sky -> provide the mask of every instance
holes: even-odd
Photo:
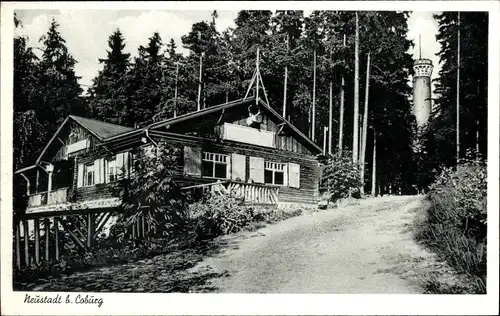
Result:
[[[126,41],[125,51],[130,53],[132,57],[137,56],[137,50],[140,45],[146,46],[149,38],[154,32],[158,32],[166,44],[172,37],[177,44],[179,52],[188,53],[181,45],[181,36],[189,32],[193,23],[204,20],[210,21],[212,10],[205,10],[192,11],[186,10],[173,11],[157,10],[146,10],[142,11],[134,10],[15,10],[24,27],[16,29],[15,34],[28,36],[28,45],[34,47],[42,47],[39,38],[46,33],[53,17],[60,25],[60,33],[65,40],[69,51],[78,62],[75,68],[77,76],[81,76],[80,82],[85,90],[87,86],[91,85],[93,79],[102,67],[98,62],[98,58],[103,58],[106,54],[108,37],[118,27],[122,32]],[[416,46],[409,52],[418,59],[418,38],[421,33],[422,58],[431,58],[434,64],[433,79],[437,77],[439,68],[438,59],[435,55],[440,50],[440,44],[436,42],[437,24],[432,15],[436,12],[414,11],[410,17],[408,38],[414,40]],[[234,27],[234,21],[238,11],[219,11],[216,25],[218,30],[222,31],[228,27]],[[39,55],[40,51],[35,49],[35,53]]]

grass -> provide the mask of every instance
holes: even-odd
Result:
[[[464,277],[457,283],[451,283],[445,278],[438,274],[429,276],[426,281],[427,292],[438,294],[455,294],[459,293],[486,294],[486,166],[475,162],[459,166],[456,170],[446,169],[431,187],[428,198],[426,209],[415,224],[415,238],[435,253],[451,267]]]

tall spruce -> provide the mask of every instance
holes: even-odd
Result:
[[[464,158],[471,152],[477,157],[487,157],[487,132],[488,60],[488,14],[484,12],[460,12],[460,21],[460,91],[460,157]],[[420,140],[423,146],[421,157],[419,157],[419,185],[424,188],[432,182],[438,171],[444,167],[455,166],[456,126],[457,53],[458,12],[444,12],[434,16],[440,26],[436,38],[441,43],[441,49],[438,54],[442,67],[439,72],[434,93],[436,97],[433,113],[425,133]]]
[[[159,33],[155,32],[149,39],[148,45],[145,47],[141,45],[138,49],[138,54],[129,72],[127,85],[129,86],[130,96],[130,109],[128,119],[138,126],[146,125],[153,122],[153,117],[158,109],[163,106],[166,100],[170,99],[173,93],[171,80],[166,80],[163,71],[165,61],[165,57],[163,53],[163,43]]]
[[[13,166],[14,170],[32,164],[35,160],[46,140],[47,136],[44,125],[39,120],[39,98],[42,91],[37,76],[38,59],[32,50],[27,44],[27,38],[23,36],[14,36],[14,60],[13,69],[14,73],[13,88],[13,132]],[[16,14],[14,14],[15,29],[22,27],[22,23],[18,18]]]
[[[108,43],[109,48],[106,58],[99,59],[99,62],[103,64],[103,68],[94,79],[91,91],[93,97],[91,101],[91,105],[92,115],[97,119],[111,123],[133,126],[134,124],[131,105],[129,101],[129,89],[127,73],[130,65],[130,54],[124,53],[125,41],[120,30],[118,29],[109,36]]]
[[[38,77],[39,83],[43,88],[39,95],[39,110],[40,120],[47,123],[47,131],[51,133],[55,132],[59,124],[70,114],[74,114],[81,115],[85,113],[85,109],[79,96],[83,91],[78,83],[79,77],[76,76],[74,68],[76,61],[69,52],[66,46],[66,42],[58,30],[59,25],[54,18],[50,24],[48,32],[39,39],[43,45],[42,49],[43,51],[38,68]]]

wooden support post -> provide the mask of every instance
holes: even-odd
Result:
[[[133,223],[131,229],[132,227],[132,240],[135,241],[136,237],[136,226],[135,222]]]
[[[19,269],[21,267],[21,263],[20,244],[20,223],[16,218],[15,223],[15,250],[16,264]]]
[[[55,244],[55,259],[58,260],[60,259],[59,244],[59,219],[58,217],[54,217],[54,226]]]
[[[28,268],[30,264],[29,251],[29,229],[28,220],[24,220],[23,222],[24,238],[24,250],[25,264]]]
[[[142,235],[143,239],[146,235],[145,226],[145,218],[144,214],[141,218],[141,224],[142,228],[141,226]]]
[[[50,237],[50,222],[49,218],[44,218],[44,222],[45,240],[45,260],[48,261],[49,261],[50,257],[49,255],[50,247],[49,249]]]
[[[64,230],[68,232],[68,233],[73,239],[76,243],[78,245],[83,249],[87,249],[81,240],[70,230],[68,228],[65,224],[64,221],[62,221],[60,222],[64,229]]]
[[[94,224],[93,219],[94,221],[94,214],[90,213],[88,213],[87,218],[87,248],[91,248],[93,243],[94,235],[93,237],[94,231],[94,227],[93,229]]]
[[[139,216],[136,221],[137,231],[137,235],[138,239],[140,239],[142,235],[140,223],[141,221],[141,217]]]
[[[35,249],[35,262],[38,266],[40,263],[40,230],[39,219],[35,217],[34,221]]]

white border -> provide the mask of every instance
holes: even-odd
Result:
[[[354,315],[373,314],[423,314],[497,315],[498,311],[499,228],[498,224],[499,166],[499,58],[499,2],[493,1],[403,1],[357,1],[329,2],[325,1],[311,2],[218,2],[90,2],[68,3],[64,2],[40,3],[1,3],[1,10],[1,93],[1,132],[0,155],[1,239],[2,252],[1,261],[1,314],[36,315],[91,315],[117,314],[126,315],[163,314],[288,314],[350,314]],[[129,9],[144,10],[151,9],[190,10],[291,9],[380,10],[445,11],[489,11],[489,80],[488,155],[489,159],[488,172],[488,282],[486,295],[316,295],[261,294],[257,295],[243,294],[126,294],[96,293],[105,300],[101,308],[94,305],[59,305],[23,304],[25,292],[12,292],[11,250],[12,192],[12,59],[13,9],[71,9]]]

